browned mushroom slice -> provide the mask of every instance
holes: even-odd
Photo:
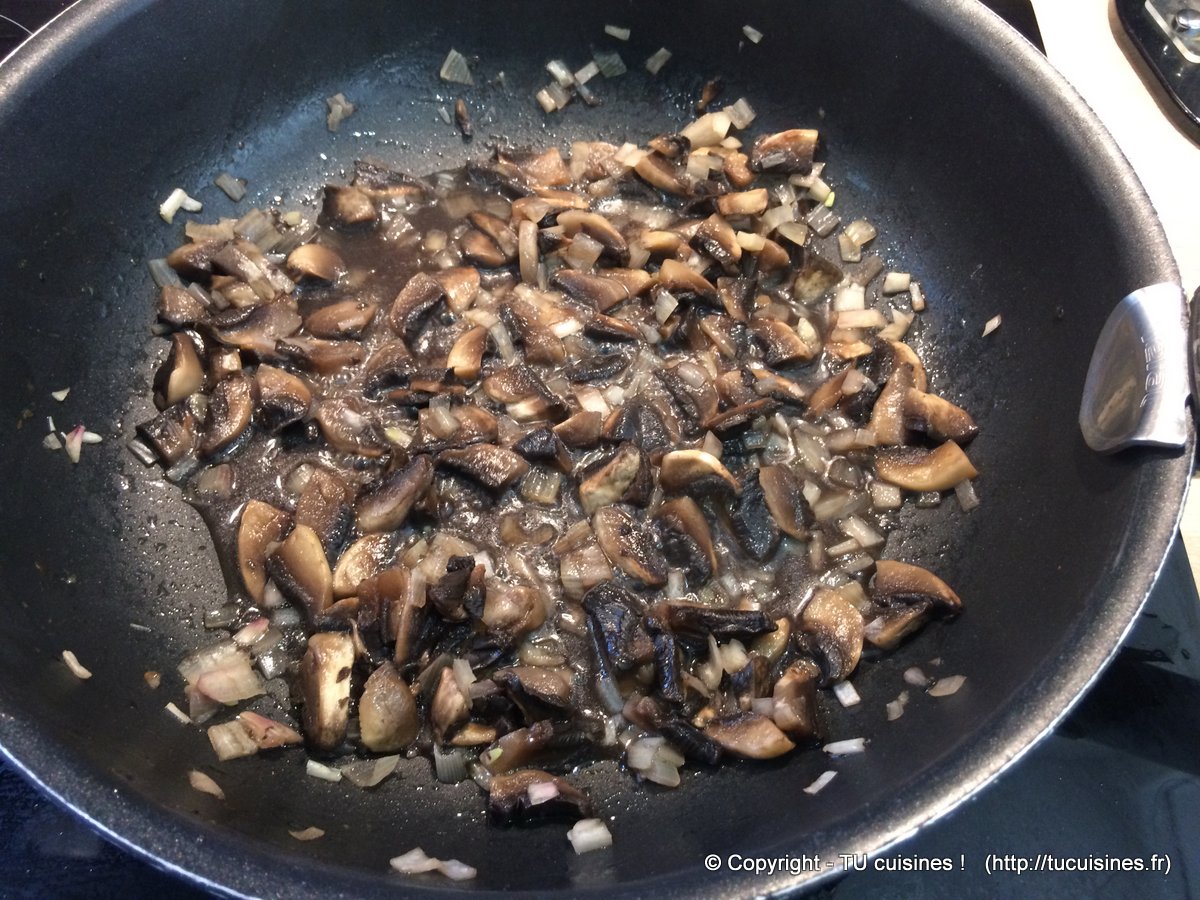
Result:
[[[356,503],[356,517],[358,528],[364,532],[394,531],[403,523],[415,504],[425,497],[433,481],[434,467],[432,458],[425,454],[414,458],[404,467],[393,471],[362,495]]]
[[[819,299],[839,283],[843,276],[841,269],[835,264],[813,252],[805,252],[804,262],[797,272],[793,285],[793,293],[796,299],[805,303],[810,303]]]
[[[643,332],[633,323],[597,312],[589,318],[585,324],[584,333],[595,340],[609,342],[615,341],[626,342],[634,342],[644,340]],[[574,381],[590,381],[599,379],[592,377],[579,377],[578,373],[594,371],[596,367],[604,367],[622,361],[620,368],[601,377],[605,380],[628,366],[628,359],[614,356],[607,359],[599,358],[579,360],[570,367],[569,377]],[[603,360],[598,364],[597,359]]]
[[[925,600],[919,600],[911,605],[886,609],[880,612],[867,622],[864,629],[865,640],[874,646],[884,650],[893,650],[908,636],[920,629],[929,616],[932,604]]]
[[[364,581],[377,575],[383,570],[392,550],[392,540],[388,534],[371,533],[359,538],[350,545],[342,554],[333,570],[332,591],[335,598],[339,599],[357,594],[359,585]]]
[[[468,214],[467,218],[474,227],[489,237],[504,256],[507,262],[515,261],[517,254],[517,236],[505,221],[489,213],[478,210]]]
[[[440,672],[438,682],[430,702],[429,717],[437,739],[442,742],[452,729],[466,721],[470,713],[470,698],[464,695],[453,673],[451,666],[446,666]]]
[[[570,269],[560,269],[551,276],[551,284],[561,289],[575,300],[592,305],[602,313],[629,299],[631,295],[625,285],[616,279],[608,278],[598,274],[591,274]]]
[[[191,338],[183,334],[176,333],[171,337],[172,345],[167,357],[157,371],[154,382],[154,400],[159,409],[164,409],[185,399],[203,387],[205,379],[205,370]]]
[[[426,596],[425,581],[413,579],[410,570],[402,567],[392,567],[358,584],[358,595],[364,606],[378,611],[380,630],[384,643],[395,642],[393,658],[396,665],[402,668],[411,662],[425,617]]]
[[[465,444],[479,441],[495,443],[498,435],[498,421],[492,413],[478,406],[469,403],[455,408],[453,415],[458,424],[458,429],[455,433],[455,439]]]
[[[290,520],[288,514],[264,502],[252,499],[247,503],[240,516],[236,550],[240,575],[247,592],[255,602],[262,602],[266,580],[266,549],[281,540]]]
[[[771,275],[780,272],[790,273],[791,258],[787,250],[778,243],[768,238],[764,238],[762,247],[755,252],[759,273],[763,276]]]
[[[753,190],[729,193],[716,198],[717,211],[724,217],[743,216],[757,216],[766,211],[769,200],[769,194],[767,188],[759,188]]]
[[[156,307],[158,319],[162,322],[175,327],[185,327],[205,322],[208,316],[208,307],[192,292],[176,285],[168,284],[161,288]]]
[[[212,257],[225,246],[226,240],[211,240],[186,243],[171,251],[166,258],[167,264],[186,280],[207,282],[212,272]]]
[[[616,267],[602,270],[598,273],[604,278],[622,284],[626,289],[631,297],[639,296],[644,294],[655,284],[655,276],[643,269],[636,269]]]
[[[566,352],[563,342],[551,329],[536,306],[518,292],[509,297],[502,309],[502,316],[515,332],[523,347],[525,359],[529,363],[555,365],[564,361],[566,357]]]
[[[332,576],[320,538],[312,528],[298,524],[267,560],[266,564],[267,572],[285,597],[305,610],[311,620],[323,613],[332,604]]]
[[[905,489],[919,492],[948,490],[965,479],[973,479],[979,474],[961,448],[952,441],[947,441],[934,450],[914,447],[883,447],[876,452],[875,465],[877,475],[885,481]]]
[[[314,749],[328,752],[337,748],[345,738],[348,726],[351,682],[351,675],[355,657],[354,643],[350,634],[343,632],[320,632],[310,636],[298,673],[298,683],[303,701],[303,723],[306,740]]]
[[[419,365],[402,340],[389,340],[378,346],[368,358],[363,371],[363,391],[369,396],[374,396],[392,389],[407,387]]]
[[[310,314],[305,320],[305,329],[311,334],[320,338],[358,338],[371,322],[377,310],[377,304],[359,300],[344,300],[324,307]]]
[[[905,399],[913,384],[913,371],[911,366],[902,362],[894,370],[881,391],[871,412],[870,427],[878,444],[882,446],[895,446],[904,444],[907,437],[904,410]]]
[[[735,188],[742,189],[748,188],[753,182],[754,174],[749,167],[749,159],[746,154],[739,152],[731,152],[724,156],[723,172],[730,182]]]
[[[523,476],[529,469],[529,463],[514,451],[491,444],[476,444],[461,448],[445,450],[438,457],[439,464],[464,474],[494,490],[503,490]]]
[[[754,389],[757,394],[787,404],[798,406],[804,406],[810,397],[809,389],[800,383],[763,369],[753,369],[752,373],[756,381]]]
[[[771,719],[753,712],[742,712],[731,716],[715,719],[704,726],[703,733],[718,744],[726,751],[740,757],[750,759],[771,759],[782,755],[794,749],[795,745]]]
[[[906,392],[903,402],[903,420],[908,428],[926,433],[932,440],[939,441],[952,440],[960,444],[970,441],[978,432],[978,427],[968,412],[947,400],[914,388]]]
[[[569,417],[553,427],[553,431],[563,442],[569,448],[578,449],[592,446],[599,441],[602,431],[603,417],[598,411],[581,411]]]
[[[348,399],[324,400],[318,404],[313,416],[325,440],[336,450],[373,458],[381,456],[390,448],[377,425],[368,415],[360,402]]]
[[[585,819],[593,816],[593,807],[586,793],[563,778],[536,769],[524,769],[520,771],[493,775],[490,782],[488,808],[490,820],[497,824],[510,824],[528,821]]]
[[[210,384],[215,384],[227,377],[241,373],[243,366],[240,351],[235,348],[228,348],[219,346],[212,348],[208,354],[208,380]]]
[[[746,639],[773,632],[778,627],[762,610],[750,610],[719,608],[693,603],[671,601],[655,606],[654,614],[677,635],[702,640],[711,635],[716,638],[731,638]]]
[[[210,257],[214,272],[221,272],[235,277],[250,287],[259,301],[270,301],[279,294],[289,292],[295,285],[266,260],[262,252],[256,245],[244,240],[234,240],[223,245]],[[253,298],[247,297],[246,303],[254,304]],[[223,290],[227,298],[231,295]]]
[[[571,699],[572,673],[567,667],[514,666],[498,669],[492,676],[492,680],[507,690],[523,709],[530,707],[537,708],[539,704],[561,710],[569,707]]]
[[[459,730],[448,742],[451,747],[477,747],[493,743],[497,736],[496,728],[468,721]]]
[[[479,377],[484,353],[487,347],[488,333],[487,329],[477,326],[463,333],[456,341],[447,357],[446,367],[451,370],[456,378],[465,381],[472,381]]]
[[[553,463],[565,471],[570,469],[571,460],[561,439],[549,427],[540,427],[527,433],[512,445],[512,450],[530,462],[540,462]]]
[[[361,189],[351,186],[339,186],[327,185],[324,190],[321,219],[337,227],[353,227],[374,223],[379,216],[370,197]]]
[[[812,741],[818,737],[817,701],[816,688],[820,672],[818,667],[811,660],[799,660],[790,665],[775,683],[772,694],[773,706],[772,717],[776,725],[791,738],[797,741]]]
[[[767,505],[759,476],[759,470],[751,468],[744,473],[740,483],[741,491],[730,505],[728,512],[728,525],[738,543],[748,556],[758,561],[766,560],[777,548],[780,540],[780,530]]]
[[[276,301],[247,310],[229,309],[215,315],[210,319],[214,334],[221,343],[254,353],[261,358],[275,356],[277,342],[294,334],[304,323],[292,304],[287,301]]]
[[[667,452],[662,460],[659,476],[661,486],[665,492],[698,496],[709,494],[728,496],[740,493],[738,482],[718,458],[702,450],[691,449]]]
[[[862,652],[864,623],[862,616],[852,603],[839,591],[819,587],[798,616],[799,631],[805,636],[807,645],[819,662],[826,683],[834,683],[845,679],[855,670]]]
[[[276,353],[307,369],[322,375],[334,374],[362,361],[364,353],[362,345],[354,340],[329,340],[305,337],[290,337],[276,341]]]
[[[786,466],[763,466],[758,471],[758,480],[763,492],[763,497],[772,517],[783,532],[803,541],[809,537],[809,528],[813,522],[813,513],[802,491],[802,481],[792,469]]]
[[[435,278],[427,273],[419,272],[408,281],[396,297],[389,312],[388,320],[393,332],[402,337],[410,347],[419,335],[438,303],[445,295],[445,289]]]
[[[682,236],[675,231],[653,230],[648,230],[641,233],[638,239],[639,242],[651,256],[671,256],[677,253],[686,243]]]
[[[640,448],[651,462],[659,462],[667,449],[675,443],[656,407],[638,397],[613,410],[605,422],[603,435],[610,440],[632,443]]]
[[[199,449],[202,456],[211,457],[233,446],[247,431],[251,424],[255,403],[255,383],[249,376],[236,375],[223,380],[213,389],[209,400],[208,419]]]
[[[693,247],[705,253],[730,273],[735,272],[742,256],[742,248],[738,242],[733,228],[718,214],[714,214],[702,222],[690,242]]]
[[[351,182],[353,186],[374,199],[380,199],[418,201],[426,196],[426,186],[422,181],[410,175],[392,169],[380,161],[368,159],[361,159],[354,162],[354,174]]]
[[[367,679],[358,705],[361,740],[366,749],[376,753],[394,752],[409,746],[416,738],[420,729],[420,719],[412,691],[391,662],[384,662]]]
[[[296,525],[306,525],[316,533],[322,543],[332,554],[343,544],[353,520],[352,509],[348,500],[349,489],[345,481],[332,471],[315,465],[297,501],[294,516]]]
[[[928,378],[924,365],[916,353],[908,344],[898,341],[889,341],[890,346],[893,352],[896,365],[907,363],[913,368],[913,389],[924,392],[928,390]]]
[[[749,157],[751,168],[760,171],[766,169],[787,173],[808,174],[812,171],[813,160],[819,137],[818,131],[810,129],[791,129],[773,134],[760,136],[753,144]]]
[[[829,378],[814,390],[809,398],[808,409],[808,417],[814,419],[835,408],[843,398],[842,389],[848,373],[855,367],[851,365]]]
[[[309,243],[296,248],[287,257],[286,265],[294,277],[311,279],[328,282],[336,281],[339,275],[346,271],[345,262],[337,252],[321,244]]]
[[[915,605],[926,600],[943,613],[958,613],[962,607],[961,599],[945,582],[924,568],[895,560],[879,560],[876,565],[876,574],[872,583],[871,596],[876,603],[890,607]]]
[[[460,314],[471,308],[474,304],[479,292],[481,280],[478,270],[472,267],[454,267],[434,273],[433,277],[442,287],[445,293],[447,305],[452,312]]]
[[[469,229],[459,238],[459,245],[463,258],[482,268],[490,269],[499,268],[512,261],[497,244],[487,235],[475,229]]]
[[[764,350],[764,360],[770,367],[779,367],[808,362],[812,360],[820,348],[805,341],[797,331],[781,320],[768,318],[756,318],[751,322],[749,327]]]
[[[686,434],[693,435],[703,431],[706,423],[717,414],[720,401],[712,378],[704,368],[693,362],[683,362],[658,372],[659,379],[681,411],[683,429]]]
[[[195,417],[187,405],[182,403],[168,408],[152,419],[137,426],[138,435],[147,442],[164,463],[170,466],[182,459],[195,448],[198,440],[197,425]]]
[[[715,576],[718,570],[718,559],[709,524],[698,504],[691,497],[685,496],[668,500],[660,506],[656,514],[664,554],[670,564],[683,571],[689,587],[696,590]]]
[[[627,241],[612,223],[601,214],[580,210],[568,210],[559,214],[557,221],[566,236],[572,237],[581,231],[602,246],[602,257],[619,266],[626,266],[629,262],[629,250]]]
[[[602,507],[608,506],[620,500],[634,483],[642,466],[642,455],[635,445],[625,442],[610,460],[583,480],[579,488],[580,500],[585,512],[590,516]]]
[[[508,414],[520,422],[536,421],[562,411],[563,405],[529,367],[522,365],[514,365],[496,370],[482,381],[483,392],[491,399],[506,405]]]
[[[722,276],[717,279],[716,285],[722,306],[727,315],[734,321],[742,323],[747,322],[755,304],[755,280],[744,277],[735,277]]]
[[[629,513],[617,506],[606,506],[596,511],[592,520],[592,527],[598,544],[613,565],[626,574],[649,586],[655,587],[665,585],[667,578],[667,561],[656,546],[652,533]]]
[[[533,588],[523,585],[514,585],[496,581],[488,584],[485,593],[482,621],[488,631],[506,646],[513,644],[526,634],[538,628],[544,623],[546,614],[545,603],[541,595]]]
[[[254,374],[259,396],[257,420],[261,427],[271,433],[275,433],[307,416],[312,404],[312,394],[304,380],[295,374],[262,363]]]
[[[634,167],[636,174],[653,187],[676,196],[688,196],[690,187],[683,173],[677,164],[656,153],[648,153],[639,160]]]
[[[559,574],[565,596],[570,600],[578,601],[592,588],[613,578],[613,570],[606,556],[593,539],[561,555],[559,562]]]
[[[673,259],[665,259],[660,268],[657,281],[659,285],[678,297],[695,296],[706,305],[720,309],[720,300],[715,286],[701,275],[683,263]]]

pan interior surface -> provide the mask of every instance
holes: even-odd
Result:
[[[1150,586],[1173,533],[1191,454],[1154,451],[1101,457],[1086,449],[1074,421],[1092,347],[1113,303],[1136,288],[1177,278],[1161,232],[1133,176],[1081,102],[1019,36],[967,2],[877,4],[862,0],[729,6],[595,3],[570,8],[505,0],[442,3],[98,2],[74,8],[10,59],[0,74],[0,266],[7,286],[0,304],[0,401],[4,541],[0,543],[0,744],[31,776],[128,846],[206,883],[244,894],[444,892],[443,882],[388,875],[387,859],[415,847],[478,867],[471,889],[688,895],[783,891],[815,874],[703,871],[705,854],[836,856],[874,851],[952,805],[1018,755],[1060,716],[1113,652]],[[176,662],[206,640],[200,617],[226,595],[207,530],[170,484],[132,459],[123,444],[151,413],[149,378],[165,347],[149,338],[154,294],[144,263],[177,245],[181,231],[160,221],[156,206],[176,186],[205,201],[204,221],[255,205],[314,206],[326,181],[342,181],[355,159],[372,155],[418,174],[458,166],[493,142],[562,147],[575,138],[641,142],[684,125],[705,80],[722,76],[725,103],[744,95],[759,114],[750,132],[820,127],[840,211],[876,223],[887,263],[918,274],[931,301],[914,334],[937,391],[975,413],[982,433],[970,449],[984,506],[965,516],[953,501],[914,511],[886,554],[934,567],[963,596],[967,610],[956,624],[932,626],[892,656],[862,665],[854,680],[864,703],[834,719],[832,738],[868,737],[868,753],[832,762],[816,751],[773,763],[688,771],[681,790],[659,790],[602,765],[579,774],[614,831],[613,849],[576,858],[559,827],[506,830],[487,827],[475,785],[437,785],[420,759],[374,793],[306,778],[301,753],[216,765],[202,731],[178,725],[162,707],[181,698]],[[579,68],[596,49],[620,51],[630,72],[592,85],[604,102],[544,116],[533,100],[553,57]],[[883,706],[905,687],[900,674],[910,665],[968,680],[953,698],[916,697],[901,719],[888,724]],[[76,467],[40,447],[45,415],[105,434]],[[476,115],[476,139],[468,145],[437,112],[463,95]],[[447,85],[436,74],[452,46],[473,60],[474,87]],[[341,91],[359,107],[337,135],[326,130],[324,98]],[[223,170],[249,180],[249,197],[236,207],[211,182]],[[227,792],[223,804],[190,790],[187,771],[209,771]],[[79,683],[60,662],[70,648],[95,675]],[[674,53],[657,77],[641,65],[661,45]],[[840,775],[815,798],[801,791],[828,767]],[[327,834],[299,845],[286,832],[316,824]],[[628,44],[604,36],[607,23],[631,28]],[[142,680],[147,669],[165,673],[157,692]],[[745,22],[765,33],[759,45],[744,39]],[[983,323],[998,314],[1002,327],[983,338]],[[69,386],[61,405],[48,392]]]

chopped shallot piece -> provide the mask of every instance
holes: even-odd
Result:
[[[995,331],[1001,325],[1001,317],[999,314],[992,317],[986,322],[982,333],[985,337]]]
[[[866,743],[865,738],[861,738],[848,739],[834,742],[824,745],[823,751],[832,756],[847,755],[857,754],[864,752]]]
[[[78,463],[80,459],[84,436],[85,429],[82,425],[78,425],[66,435],[64,444],[66,452],[72,463]]]
[[[828,785],[836,776],[837,772],[833,770],[827,770],[820,775],[816,780],[802,790],[809,795],[816,795]]]
[[[62,659],[74,675],[81,680],[86,680],[92,678],[92,673],[79,662],[75,654],[69,650],[62,651]]]
[[[757,44],[763,39],[763,33],[749,24],[743,26],[742,30],[744,34],[752,43]]]
[[[926,691],[930,696],[937,697],[942,697],[949,696],[958,692],[965,682],[965,676],[959,675],[953,675],[940,678]]]
[[[612,835],[604,822],[596,818],[578,820],[568,832],[567,836],[571,843],[573,848],[578,855],[595,850],[612,846]]]
[[[290,836],[299,841],[305,842],[319,839],[325,835],[325,831],[319,827],[311,826],[302,830],[289,830]]]
[[[429,857],[419,846],[402,855],[390,860],[391,867],[403,874],[414,874],[437,871],[454,881],[469,880],[476,876],[478,870],[457,860],[442,860]]]
[[[909,684],[918,687],[924,687],[929,683],[929,679],[921,669],[917,667],[910,667],[904,671],[903,676],[904,681]]]
[[[181,188],[175,188],[164,202],[160,205],[159,212],[160,216],[169,224],[173,223],[174,216],[181,209],[190,212],[197,212],[202,210],[203,204],[191,197]]]
[[[65,401],[70,392],[70,387],[69,387],[51,392],[52,398],[59,402]]]
[[[216,782],[209,776],[195,769],[189,771],[188,777],[192,788],[200,792],[208,794],[215,797],[220,800],[224,800],[225,796],[224,792]]]
[[[165,707],[168,712],[182,724],[193,724],[191,718],[185,713],[173,702],[168,702]]]

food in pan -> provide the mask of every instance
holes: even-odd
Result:
[[[207,622],[229,634],[181,664],[190,719],[204,723],[221,760],[289,746],[306,746],[312,774],[375,785],[395,768],[397,755],[427,755],[439,780],[479,782],[494,822],[595,817],[593,800],[570,779],[574,766],[617,757],[635,777],[673,788],[683,767],[773,758],[823,741],[822,706],[855,697],[848,681],[867,656],[891,650],[931,618],[957,615],[962,601],[933,571],[882,556],[902,503],[954,492],[970,507],[976,471],[963,449],[978,431],[971,415],[945,397],[906,338],[921,291],[871,251],[876,229],[862,218],[843,224],[817,158],[818,132],[802,128],[737,138],[753,114],[743,101],[638,147],[594,141],[540,151],[497,148],[458,171],[416,178],[375,160],[358,161],[348,183],[327,185],[313,217],[272,208],[185,229],[188,240],[153,268],[161,284],[157,317],[170,347],[153,383],[158,415],[140,427],[140,453],[161,463],[208,520],[230,581],[231,597]]]

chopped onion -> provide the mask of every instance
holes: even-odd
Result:
[[[965,683],[966,677],[961,675],[954,675],[939,678],[934,685],[928,688],[927,692],[930,696],[937,697],[949,696],[955,694]]]
[[[738,231],[735,235],[738,244],[745,250],[754,253],[760,252],[766,245],[766,239],[761,235],[742,231]]]
[[[300,830],[289,830],[290,836],[299,841],[305,842],[315,840],[324,836],[325,832],[323,829],[313,826]]]
[[[49,433],[44,436],[42,444],[45,449],[52,450],[62,450],[63,444],[57,434]]]
[[[761,41],[763,34],[762,32],[748,24],[743,26],[742,30],[745,35],[752,43],[757,44]]]
[[[346,766],[341,769],[343,775],[346,779],[359,788],[368,789],[378,785],[395,771],[400,759],[399,755],[391,755],[372,760],[360,760]]]
[[[628,71],[620,55],[615,52],[596,51],[593,55],[593,59],[602,74],[607,78],[617,77]]]
[[[829,185],[818,176],[813,178],[807,187],[809,196],[819,204],[823,204],[832,191]]]
[[[888,272],[885,276],[881,291],[886,295],[890,295],[900,293],[909,290],[911,279],[910,273],[896,272]]]
[[[457,658],[453,660],[451,667],[453,675],[460,692],[465,697],[470,697],[471,690],[471,686],[476,680],[470,664],[466,659]]]
[[[798,246],[802,246],[806,241],[808,236],[809,228],[807,224],[802,222],[784,222],[779,225],[776,230],[777,235],[788,240]]]
[[[573,78],[577,85],[583,85],[600,73],[599,67],[593,59],[575,72]]]
[[[306,762],[306,772],[309,776],[334,783],[339,782],[343,776],[341,771],[337,769],[318,762],[310,758]]]
[[[182,724],[193,724],[192,719],[185,713],[173,702],[167,702],[165,708],[172,716]]]
[[[259,749],[258,745],[248,734],[237,720],[212,726],[207,729],[208,738],[219,761],[225,761],[257,754]]]
[[[897,486],[880,481],[872,481],[869,490],[873,506],[877,509],[898,509],[902,504],[902,490]]]
[[[664,65],[668,62],[672,55],[672,53],[664,47],[658,50],[646,60],[645,67],[652,75],[657,75]]]
[[[841,522],[841,527],[844,532],[855,540],[865,549],[880,546],[884,543],[885,538],[856,515],[851,515]]]
[[[721,647],[721,665],[726,673],[732,674],[741,670],[750,660],[743,644],[738,639],[732,639],[726,644]]]
[[[873,308],[852,309],[839,312],[836,327],[840,329],[864,328],[871,329],[882,329],[888,324],[882,312]]]
[[[270,620],[265,617],[259,617],[246,625],[233,635],[233,642],[240,647],[245,648],[257,643],[266,633],[270,626]]]
[[[478,874],[476,869],[455,859],[441,860],[429,856],[418,846],[407,853],[390,860],[390,866],[402,874],[416,874],[437,871],[454,881],[471,880]]]
[[[795,221],[796,211],[793,205],[788,204],[770,208],[758,218],[758,228],[764,234],[769,234],[775,231],[783,225]]]
[[[908,313],[898,309],[892,309],[892,322],[878,332],[879,339],[895,341],[902,340],[915,317],[915,313]]]
[[[220,800],[225,800],[225,794],[218,784],[209,776],[195,769],[189,771],[188,775],[190,784],[193,789],[213,796]]]
[[[516,350],[509,332],[503,323],[498,320],[487,328],[500,356],[507,363],[513,362],[516,358]]]
[[[824,745],[823,751],[832,756],[849,755],[861,753],[865,752],[866,742],[866,738],[858,738],[848,739],[834,742]]]
[[[96,433],[89,430],[84,430],[81,436],[81,442],[84,444],[91,444],[93,445],[102,443],[103,437]]]
[[[173,223],[174,216],[182,209],[191,212],[198,212],[204,207],[200,202],[191,197],[181,188],[175,188],[164,202],[159,206],[159,215],[169,224]]]
[[[580,231],[571,240],[570,244],[562,253],[563,259],[573,268],[580,270],[588,270],[594,265],[601,255],[604,249],[603,244]]]
[[[843,233],[838,235],[838,245],[840,258],[844,262],[859,262],[862,258],[862,252],[861,247],[854,243],[847,234]]]
[[[176,286],[182,286],[182,282],[175,270],[168,265],[165,259],[153,259],[146,263],[153,280],[157,287]]]
[[[654,309],[655,317],[659,324],[665,324],[666,322],[679,306],[679,300],[667,290],[662,290],[658,292],[655,300]]]
[[[833,687],[833,693],[843,707],[851,707],[857,705],[861,702],[861,697],[850,681],[842,681],[837,683]]]
[[[466,58],[456,50],[452,48],[449,52],[439,72],[439,77],[447,82],[469,85],[473,85],[473,79]]]
[[[557,785],[553,782],[532,782],[526,790],[529,806],[535,806],[547,802],[559,796],[560,791]]]
[[[559,85],[565,88],[572,86],[575,82],[574,76],[568,66],[561,60],[552,60],[546,64],[545,68],[551,75]]]
[[[924,687],[929,683],[929,679],[920,668],[914,666],[905,670],[903,674],[903,680],[908,684],[919,687]]]
[[[833,307],[834,311],[840,313],[848,311],[865,309],[865,287],[848,281],[840,286],[834,296]]]
[[[921,286],[918,282],[912,281],[909,286],[909,290],[911,301],[911,305],[914,312],[921,312],[925,310],[926,306],[926,300],[924,292]]]
[[[719,144],[726,136],[732,124],[729,114],[723,111],[704,114],[680,130],[681,136],[687,138],[693,148],[712,146]]]
[[[604,822],[596,817],[577,821],[568,832],[567,836],[574,850],[578,855],[600,849],[606,848],[612,845],[612,835]]]
[[[439,871],[444,875],[454,881],[461,881],[474,879],[477,874],[477,869],[455,859],[440,861]]]
[[[720,157],[713,154],[697,152],[688,155],[686,169],[687,175],[699,181],[707,180],[713,173],[722,170],[725,162]]]
[[[619,40],[628,41],[631,33],[630,29],[624,28],[609,24],[606,24],[604,30],[606,34]]]
[[[467,775],[466,767],[467,759],[466,752],[457,748],[447,749],[435,742],[433,749],[436,776],[439,782],[447,784],[456,784],[466,779]]]
[[[52,398],[59,402],[65,401],[70,392],[70,387],[59,390],[53,391],[51,393]]]
[[[877,237],[877,231],[874,225],[865,219],[857,219],[846,225],[843,234],[858,247],[862,247]]]
[[[679,569],[670,569],[668,572],[668,577],[666,589],[666,595],[668,599],[680,599],[686,594],[686,585],[684,572]]]
[[[78,425],[66,434],[64,444],[65,450],[72,463],[78,463],[80,459],[83,442],[83,438],[85,430],[82,425]]]
[[[901,717],[904,712],[905,704],[898,700],[888,701],[885,707],[888,721],[893,721]]]
[[[245,179],[235,177],[226,172],[222,172],[214,179],[214,184],[226,194],[229,198],[235,202],[241,201],[245,196],[247,183]]]
[[[815,795],[825,788],[836,776],[837,772],[833,770],[827,770],[820,775],[815,781],[803,789],[806,794]]]
[[[989,319],[985,324],[982,334],[986,337],[997,329],[1001,323],[1001,317],[999,314]]]
[[[86,680],[92,678],[92,673],[79,662],[75,654],[70,650],[64,650],[62,653],[62,659],[74,676],[81,680]]]
[[[745,97],[741,97],[735,103],[725,107],[722,111],[727,114],[735,128],[742,130],[748,127],[756,117],[756,113]]]
[[[954,489],[956,496],[961,508],[964,512],[969,512],[979,506],[981,502],[975,490],[972,482],[968,479],[964,479],[955,485]]]
[[[338,93],[325,99],[328,111],[326,119],[327,129],[331,132],[338,132],[341,122],[352,114],[356,108],[355,104],[347,100],[343,93]]]
[[[820,237],[828,237],[837,227],[840,223],[840,218],[825,206],[819,205],[806,215],[805,220]]]

